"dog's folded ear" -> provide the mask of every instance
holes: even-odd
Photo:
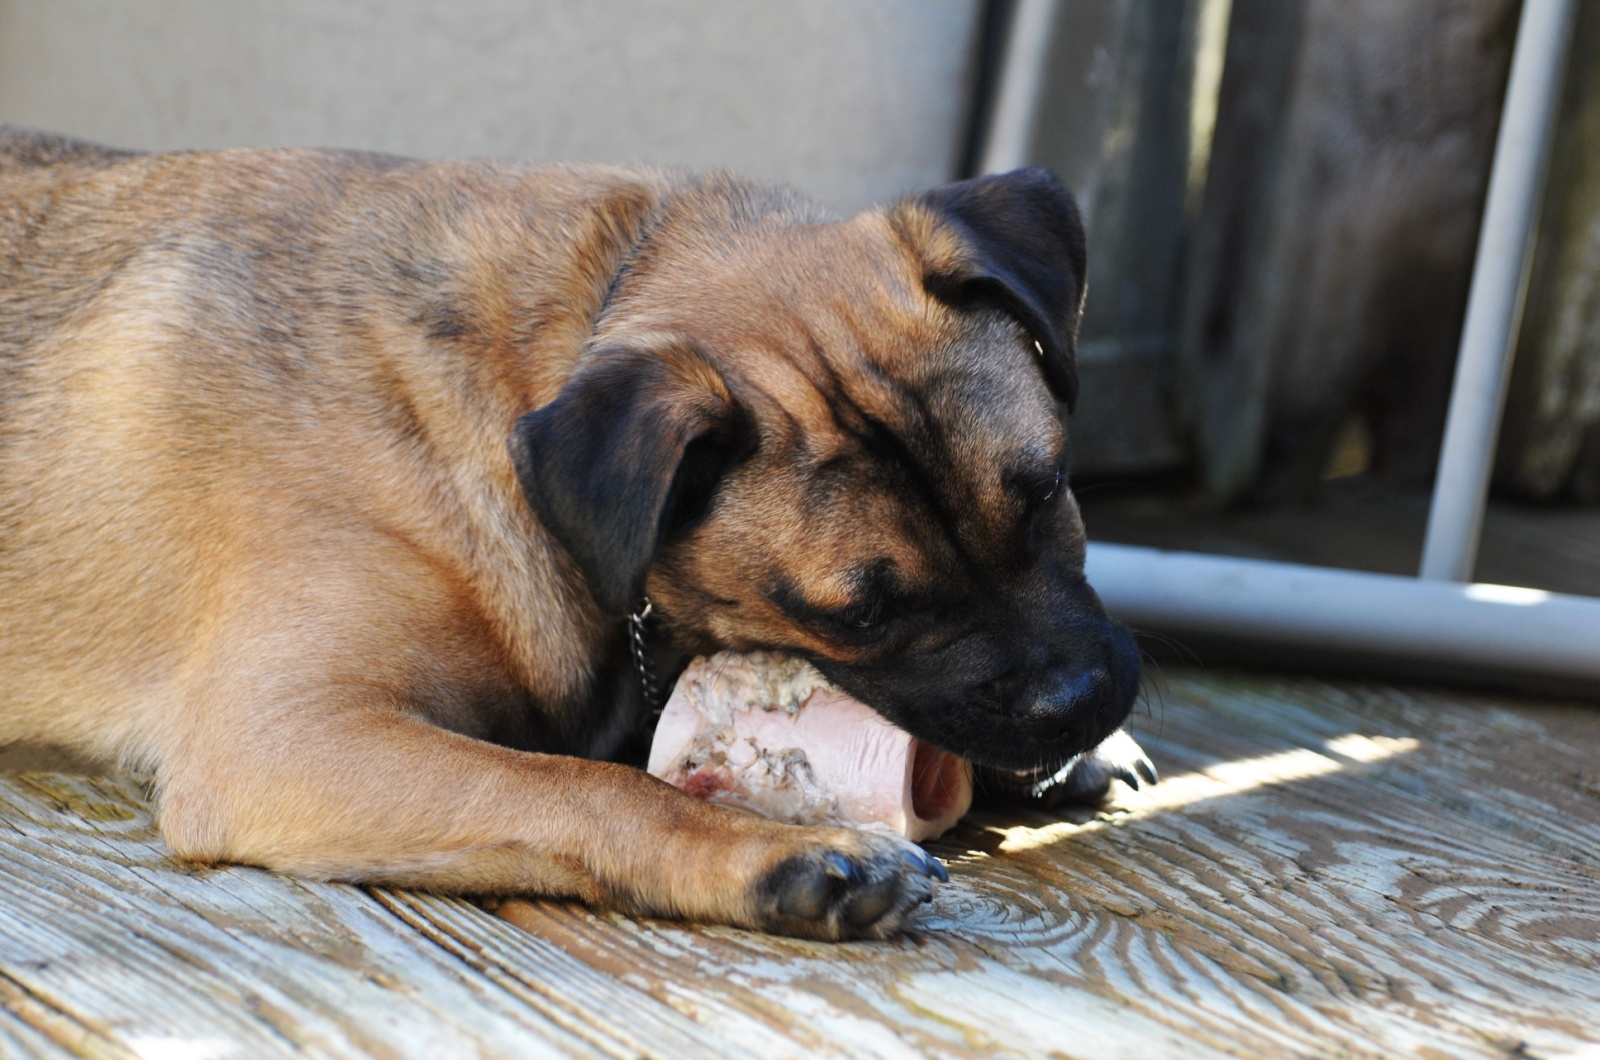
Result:
[[[576,560],[598,605],[609,615],[625,615],[638,603],[648,570],[664,540],[690,527],[707,513],[723,475],[753,451],[756,437],[753,421],[737,402],[720,373],[685,341],[664,337],[635,345],[594,350],[551,403],[518,419],[508,446],[524,495],[537,516]]]
[[[1076,338],[1086,287],[1086,247],[1083,225],[1073,197],[1052,172],[1040,167],[948,184],[894,204],[888,215],[898,235],[922,257],[926,290],[942,301],[959,307],[989,303],[1015,316],[1040,346],[1044,376],[1055,397],[1072,409],[1077,396]]]

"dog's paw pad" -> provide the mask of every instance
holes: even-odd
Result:
[[[887,835],[828,830],[839,838],[785,858],[761,877],[756,886],[758,908],[764,911],[762,928],[779,933],[828,939],[889,937],[907,928],[920,906],[932,900],[933,880],[948,880],[948,874],[940,862],[902,838]]]

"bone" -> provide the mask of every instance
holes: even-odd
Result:
[[[916,739],[831,684],[802,659],[773,653],[722,654],[691,660],[663,710],[647,764],[648,771],[698,798],[793,823],[886,827],[917,841],[935,838],[951,828],[971,806],[971,769],[962,758]]]

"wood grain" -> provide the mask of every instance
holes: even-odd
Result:
[[[247,868],[202,870],[171,860],[132,781],[13,774],[0,789],[0,1055],[332,1055],[1184,1056],[1600,1056],[1600,713],[1586,705],[1492,700],[1382,686],[1185,674],[1166,683],[1138,727],[1167,778],[1159,786],[1070,817],[975,815],[935,848],[953,874],[915,935],[895,942],[828,945],[600,913],[565,903],[506,901],[495,916],[463,900],[300,882]]]
[[[600,1052],[436,948],[419,944],[416,934],[358,889],[298,881],[250,869],[205,870],[179,864],[161,846],[139,792],[131,782],[21,774],[0,787],[4,856],[0,861],[0,989],[6,1009],[5,1033],[35,1045],[43,1038],[64,1054],[91,1056],[183,1055],[290,1055],[298,1051],[347,1056],[568,1055]]]

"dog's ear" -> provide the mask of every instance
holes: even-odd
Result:
[[[549,404],[518,419],[508,444],[524,496],[541,521],[576,560],[597,603],[607,615],[625,615],[638,603],[648,570],[664,540],[688,528],[707,513],[723,474],[753,452],[756,436],[752,421],[734,398],[721,374],[685,342],[666,339],[633,346],[595,350]]]
[[[956,306],[990,303],[1015,316],[1040,346],[1044,376],[1056,398],[1072,409],[1077,395],[1076,338],[1086,287],[1086,247],[1083,225],[1073,197],[1052,172],[1040,167],[949,184],[904,200],[891,207],[890,218],[901,238],[917,251],[924,265],[924,285],[937,299]]]

